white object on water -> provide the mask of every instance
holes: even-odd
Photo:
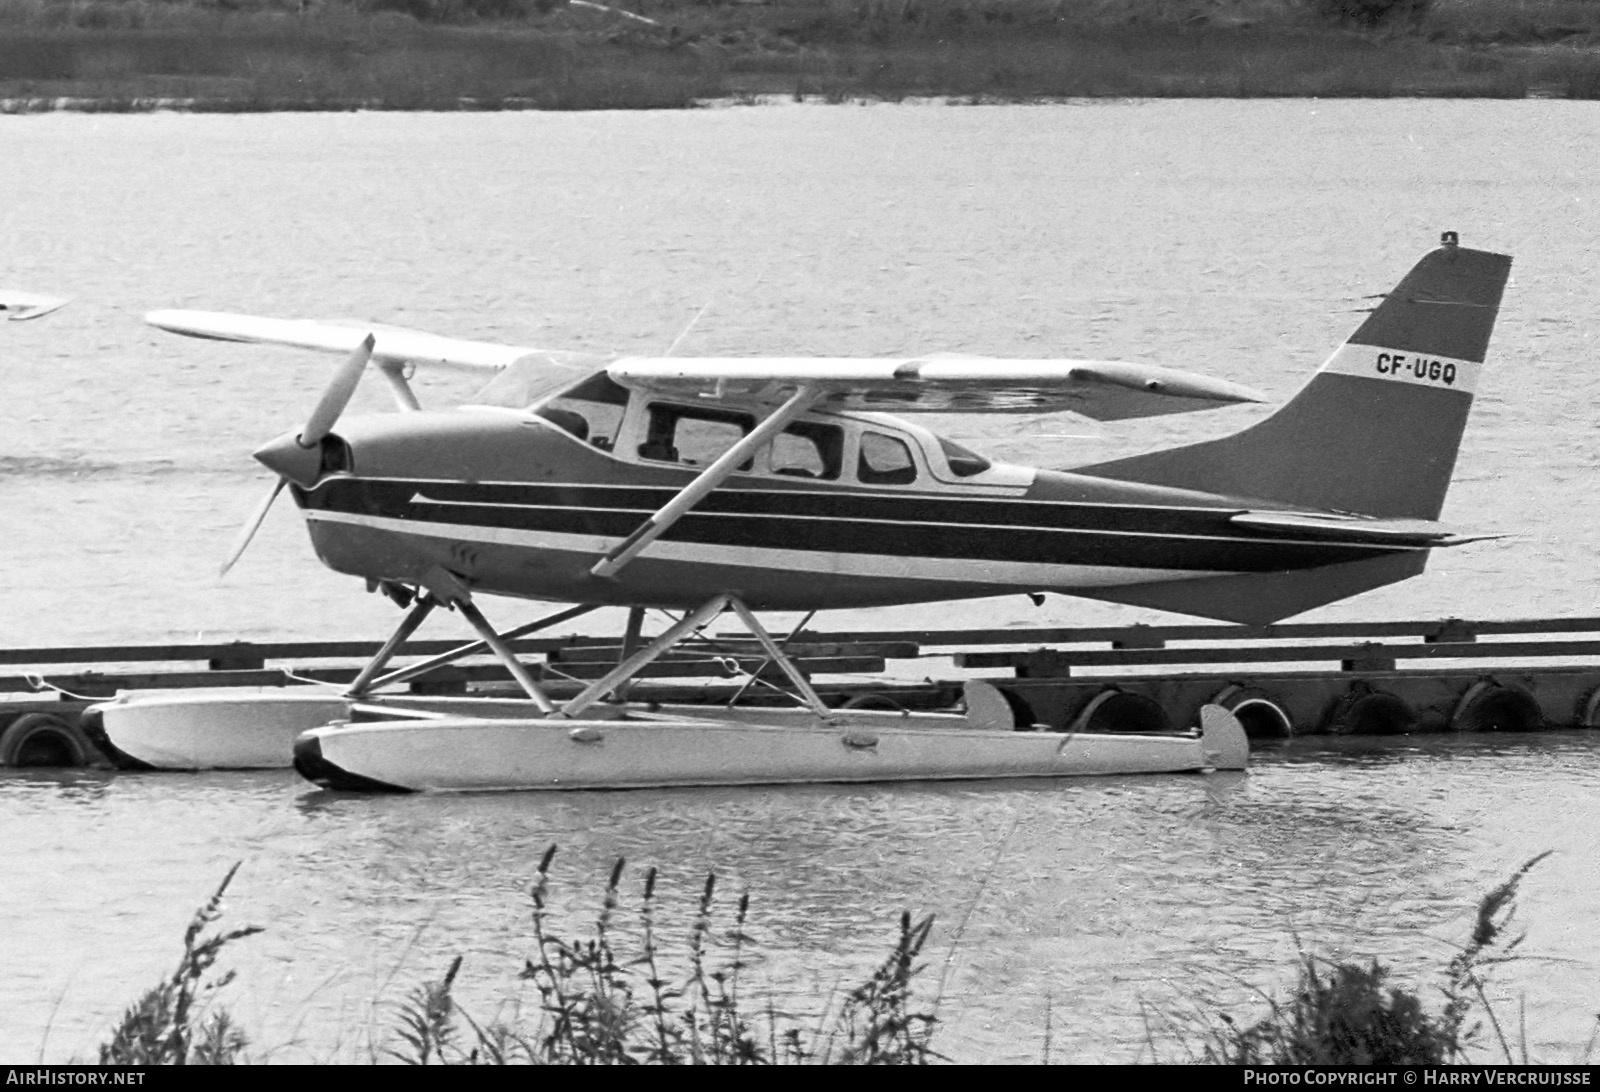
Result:
[[[120,767],[177,770],[280,768],[289,767],[293,741],[303,731],[350,714],[351,702],[336,692],[318,688],[224,687],[120,692],[113,700],[88,707],[81,723],[92,740]]]
[[[114,699],[88,707],[81,722],[88,735],[113,762],[123,768],[175,770],[290,768],[294,739],[307,730],[351,716],[354,709],[371,707],[413,716],[474,713],[497,716],[515,716],[532,709],[532,703],[519,699],[398,696],[358,703],[335,690],[318,687],[225,687],[120,691]]]
[[[595,706],[581,718],[544,717],[530,701],[520,699],[395,697],[356,701],[332,691],[311,688],[243,687],[125,692],[86,711],[83,727],[119,766],[171,770],[283,768],[293,763],[311,780],[335,787],[389,788],[416,791],[457,791],[971,779],[1178,772],[1245,767],[1249,746],[1239,721],[1219,705],[1203,708],[1201,732],[1167,735],[1015,731],[996,717],[995,688],[976,681],[967,683],[968,713],[901,713],[870,710],[835,711],[827,722],[808,710],[763,708]],[[387,719],[350,723],[358,715]]]
[[[1178,735],[1093,734],[995,730],[954,714],[901,714],[856,710],[827,722],[808,710],[670,710],[613,720],[548,718],[535,720],[453,716],[325,725],[307,732],[295,744],[295,766],[305,777],[331,788],[415,791],[485,791],[943,780],[1161,773],[1244,768],[1249,746],[1238,720],[1219,706],[1203,710],[1201,732]]]
[[[16,291],[0,290],[0,312],[5,312],[8,318],[14,321],[21,321],[41,317],[54,311],[68,303],[68,299],[52,297]]]

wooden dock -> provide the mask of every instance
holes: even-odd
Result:
[[[1509,621],[1461,620],[1325,624],[1129,626],[1125,627],[801,632],[784,636],[785,647],[830,702],[936,708],[953,704],[966,677],[994,681],[1012,704],[1019,722],[1061,731],[1163,731],[1190,726],[1207,701],[1227,705],[1255,738],[1322,733],[1390,733],[1600,727],[1600,617]],[[201,643],[0,649],[0,765],[92,765],[101,760],[76,723],[82,709],[121,690],[348,683],[379,647],[377,641]],[[752,702],[782,700],[765,682],[779,675],[747,637],[712,635],[651,665],[632,697],[679,701],[726,701],[739,690]],[[511,647],[555,696],[572,691],[618,662],[622,647],[614,638],[566,637],[515,640]],[[514,684],[500,663],[478,656],[431,670],[409,683],[414,693],[503,693]],[[459,642],[419,641],[405,647],[412,662],[457,648]]]

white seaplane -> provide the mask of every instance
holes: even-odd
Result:
[[[344,693],[132,694],[98,707],[89,724],[107,750],[129,762],[160,766],[280,765],[289,749],[301,774],[326,787],[416,790],[520,789],[1036,776],[1242,767],[1248,750],[1237,720],[1208,707],[1197,730],[1173,737],[1030,730],[991,685],[970,683],[964,713],[906,714],[830,709],[755,616],[758,610],[814,610],[1055,592],[1253,624],[1271,621],[1421,573],[1431,550],[1473,540],[1437,523],[1510,267],[1509,257],[1463,247],[1447,232],[1287,404],[1262,421],[1224,438],[1060,471],[1005,464],[978,455],[905,419],[914,412],[1035,413],[1069,410],[1100,421],[1153,416],[1263,400],[1248,388],[1180,371],[1122,362],[934,356],[893,359],[603,358],[442,338],[388,327],[182,311],[153,312],[151,324],[190,337],[282,344],[349,354],[305,423],[255,452],[279,478],[227,559],[232,565],[285,485],[303,512],[319,559],[385,593],[408,611],[392,636]],[[646,665],[730,610],[791,682],[799,709],[639,709],[613,700]],[[684,612],[674,624],[569,700],[556,703],[506,642],[602,605],[649,607]],[[447,659],[491,651],[527,693],[526,702],[419,708],[381,692]],[[481,639],[426,663],[383,673],[403,644],[440,605],[462,614]],[[429,365],[495,372],[476,404],[447,412],[423,412],[407,376]],[[577,604],[509,632],[497,632],[478,607],[484,595]],[[402,412],[342,419],[350,394],[369,366],[385,377]]]

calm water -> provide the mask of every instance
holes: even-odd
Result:
[[[296,352],[181,341],[139,325],[143,311],[171,306],[322,317],[361,316],[465,336],[602,351],[661,352],[708,302],[680,352],[865,354],[931,350],[1127,358],[1194,368],[1286,395],[1358,321],[1362,297],[1388,289],[1445,228],[1518,260],[1445,518],[1514,537],[1441,554],[1425,577],[1319,612],[1323,619],[1596,613],[1596,302],[1591,283],[1600,229],[1590,157],[1600,118],[1581,104],[1193,102],[1008,108],[782,107],[673,114],[0,118],[0,283],[80,298],[51,319],[0,328],[0,646],[185,638],[374,637],[392,625],[392,607],[315,565],[285,504],[226,583],[214,568],[266,480],[247,452],[305,416],[330,362]],[[1048,1008],[1056,1056],[1096,1061],[1138,1058],[1153,1018],[1281,980],[1298,943],[1332,956],[1383,955],[1411,978],[1443,963],[1476,897],[1537,851],[1559,851],[1526,881],[1527,959],[1501,975],[1504,997],[1526,996],[1533,1049],[1554,1060],[1582,1052],[1597,1003],[1594,743],[1573,735],[1532,741],[1432,741],[1413,750],[1268,752],[1249,776],[888,789],[820,789],[373,800],[318,794],[287,775],[173,777],[0,775],[1,1059],[83,1055],[138,987],[170,965],[184,920],[234,860],[243,860],[229,920],[270,926],[238,948],[235,1006],[274,1058],[361,1057],[407,985],[462,951],[478,1012],[510,996],[527,935],[522,886],[547,843],[561,843],[561,903],[578,930],[613,856],[660,866],[683,908],[708,867],[750,892],[774,988],[817,1002],[885,950],[901,906],[939,914],[928,979],[943,982],[944,1050],[967,1060],[1037,1057]],[[959,420],[948,430],[976,447],[1050,466],[1238,428],[1249,409],[1148,425]],[[1023,598],[874,614],[872,624],[1089,624],[1158,616],[1058,598],[1038,609]],[[448,402],[471,390],[432,381],[423,393]],[[382,410],[388,398],[373,384],[356,404]]]

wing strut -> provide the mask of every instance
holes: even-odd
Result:
[[[801,385],[793,395],[745,436],[713,462],[665,505],[610,551],[590,571],[591,575],[602,578],[612,577],[707,495],[723,483],[743,463],[787,425],[807,410],[821,393],[819,386]]]
[[[380,362],[379,369],[388,382],[398,407],[403,412],[411,412],[420,411],[421,405],[407,379],[405,363],[391,362]]]

